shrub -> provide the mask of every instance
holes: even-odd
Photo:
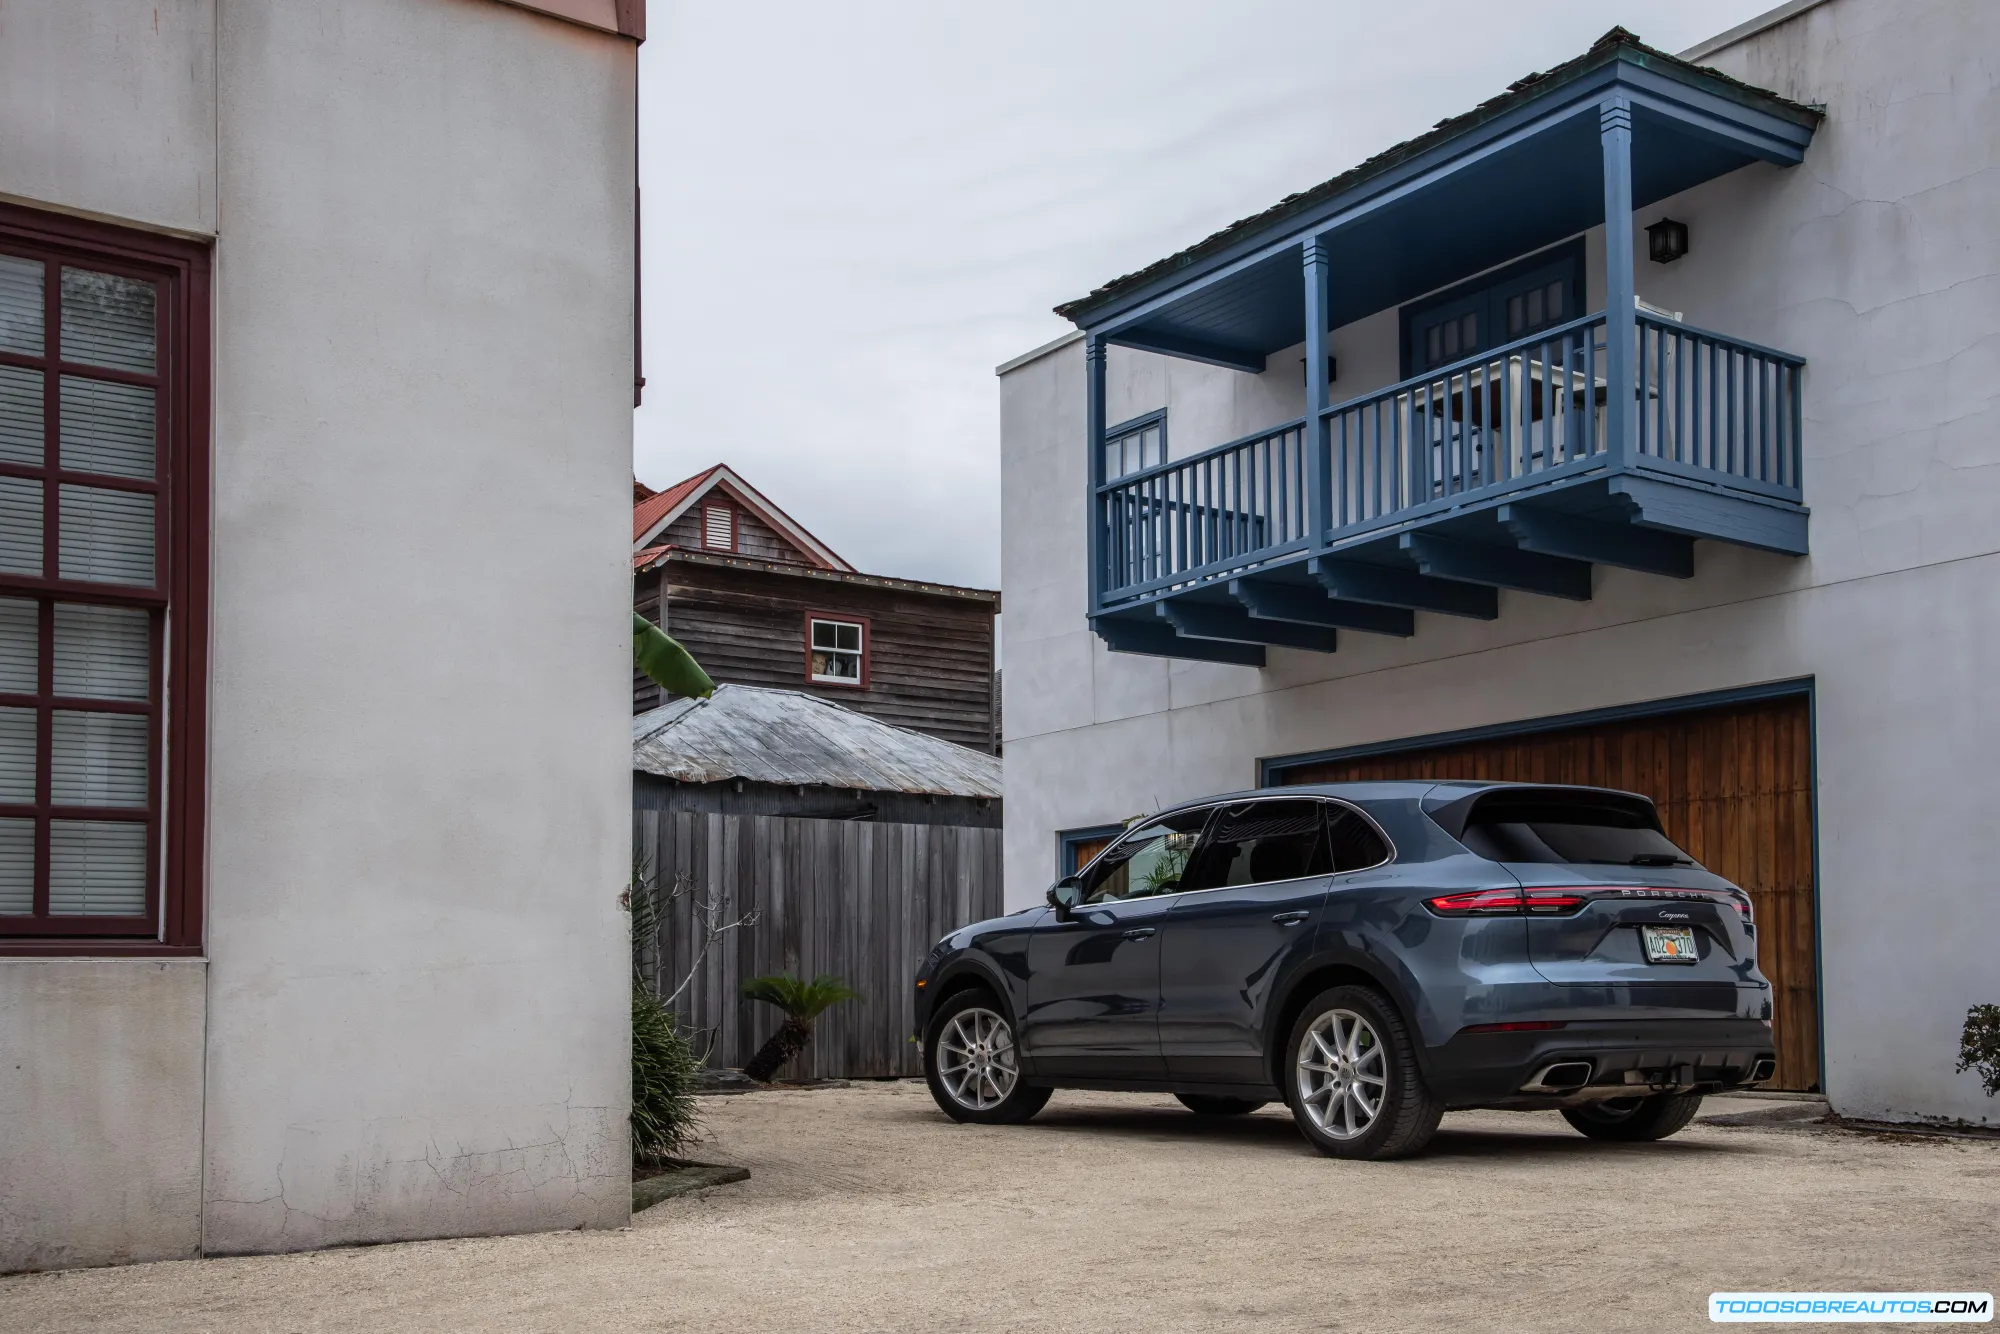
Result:
[[[747,999],[768,1003],[782,1010],[787,1016],[780,1028],[764,1043],[743,1068],[743,1074],[761,1082],[769,1082],[780,1068],[805,1048],[811,1038],[813,1020],[832,1005],[859,996],[856,991],[835,975],[822,974],[808,982],[785,974],[759,977],[741,983],[741,994]]]
[[[660,902],[656,881],[637,866],[629,892],[633,966],[631,1016],[632,1085],[632,1145],[635,1164],[656,1165],[680,1152],[695,1136],[699,1123],[694,1094],[701,1064],[670,1009],[659,999],[655,978]]]
[[[1971,1007],[1968,1012],[1961,1038],[1960,1056],[1956,1069],[1961,1072],[1970,1070],[1979,1073],[1987,1096],[2000,1096],[2000,1005],[1985,1004]]]

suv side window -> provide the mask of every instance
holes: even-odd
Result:
[[[1391,850],[1372,824],[1354,809],[1339,804],[1328,804],[1328,829],[1334,872],[1339,873],[1366,869],[1380,865],[1391,858]]]
[[[1183,877],[1210,814],[1209,807],[1166,815],[1128,833],[1091,865],[1084,877],[1084,903],[1099,903],[1179,892],[1183,887]]]
[[[1334,867],[1325,826],[1325,804],[1317,800],[1264,800],[1221,808],[1183,886],[1187,891],[1288,880],[1331,873]]]

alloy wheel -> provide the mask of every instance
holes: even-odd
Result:
[[[987,1111],[1001,1104],[1013,1093],[1019,1075],[1011,1032],[1003,1018],[991,1010],[975,1007],[958,1012],[945,1024],[938,1037],[936,1071],[948,1094],[960,1105],[973,1111]]]
[[[1386,1048],[1373,1026],[1362,1016],[1348,1009],[1330,1009],[1316,1018],[1303,1037],[1296,1058],[1300,1103],[1316,1129],[1331,1138],[1348,1141],[1366,1133],[1381,1112],[1388,1088]]]

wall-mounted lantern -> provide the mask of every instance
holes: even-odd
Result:
[[[1663,218],[1646,228],[1649,242],[1649,256],[1653,262],[1665,264],[1670,263],[1686,255],[1689,249],[1689,230],[1686,224],[1669,218]]]

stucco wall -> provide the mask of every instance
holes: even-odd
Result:
[[[211,235],[215,227],[216,122],[214,96],[215,0],[8,0],[0,12],[0,198],[199,235]]]
[[[216,8],[212,0],[6,0],[0,17],[0,198],[216,238],[213,605],[206,963],[0,961],[0,1269],[431,1236],[623,1224],[629,1215],[628,919],[617,901],[629,875],[629,498],[636,67],[633,43],[489,0],[249,0]]]
[[[1701,323],[1807,356],[1805,478],[1813,554],[1801,561],[1702,542],[1695,579],[1679,582],[1600,567],[1592,602],[1576,604],[1503,591],[1496,623],[1423,615],[1411,641],[1345,633],[1334,657],[1270,649],[1266,670],[1108,654],[1085,625],[1083,365],[1074,342],[1002,376],[1008,905],[1032,903],[1054,871],[1055,831],[1136,815],[1162,803],[1254,783],[1258,758],[1806,676],[1817,679],[1822,952],[1827,1088],[1837,1107],[1854,1115],[1995,1120],[2000,1110],[1951,1065],[1966,1006],[1996,999],[1985,944],[2000,923],[1986,873],[1983,756],[2000,743],[2000,726],[1982,699],[1999,662],[2000,443],[2000,141],[1990,132],[2000,106],[2000,8],[1970,0],[1834,0],[1709,58],[1720,68],[1829,109],[1805,163],[1788,171],[1753,166],[1644,211],[1635,228],[1666,212],[1691,223],[1692,252],[1670,268],[1641,263],[1640,293]],[[1281,353],[1256,377],[1114,348],[1108,360],[1111,420],[1167,405],[1175,453],[1190,452],[1296,415],[1303,407],[1297,353]],[[1394,312],[1336,331],[1343,398],[1394,376]],[[1601,269],[1601,232],[1586,238],[1588,264]]]
[[[201,1234],[202,1043],[205,965],[195,960],[13,960],[0,963],[0,1272],[189,1257],[198,1253]]]
[[[212,1253],[624,1222],[629,1213],[627,919],[617,900],[629,876],[629,505],[635,64],[632,44],[504,6],[458,0],[344,0],[228,8],[220,39],[222,243],[218,253],[206,1248]]]

